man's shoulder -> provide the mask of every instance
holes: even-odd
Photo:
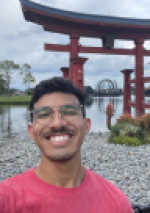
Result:
[[[91,187],[93,187],[96,192],[96,193],[100,198],[102,193],[102,199],[107,200],[110,204],[110,202],[114,201],[114,203],[118,203],[119,208],[123,208],[122,212],[133,212],[132,209],[131,203],[129,199],[125,193],[116,185],[114,183],[98,174],[95,173],[95,172],[88,170],[89,175],[90,179]]]
[[[92,180],[92,182],[96,187],[99,190],[105,190],[106,193],[106,191],[110,193],[108,194],[116,194],[116,196],[121,196],[122,194],[123,198],[125,196],[126,198],[126,194],[116,185],[111,181],[105,178],[99,174],[94,172],[90,170],[88,170],[89,175],[90,179],[91,182]]]
[[[5,188],[13,188],[17,186],[17,188],[20,186],[24,186],[22,185],[25,180],[30,172],[31,172],[32,169],[30,169],[24,172],[8,178],[4,180],[1,182],[0,183],[0,190],[4,189]]]
[[[20,174],[8,178],[4,180],[0,183],[0,212],[10,212],[12,208],[18,209],[22,208],[22,205],[26,191],[29,196],[31,191],[30,188],[31,184],[32,185],[30,181],[30,172],[32,175],[32,169],[30,169]],[[15,212],[22,212],[20,211],[16,210]]]
[[[101,185],[102,183],[107,186],[108,185],[116,188],[118,186],[115,185],[113,185],[115,184],[106,178],[102,176],[100,175],[102,174],[99,174],[88,169],[86,169],[89,174],[90,177],[95,181],[99,182]]]

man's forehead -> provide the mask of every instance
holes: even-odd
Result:
[[[44,105],[50,106],[53,107],[58,107],[62,106],[66,104],[79,104],[78,98],[73,94],[68,94],[59,92],[55,92],[55,93],[46,94],[41,97],[34,105],[34,108],[40,107]]]

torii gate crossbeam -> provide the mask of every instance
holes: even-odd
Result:
[[[136,54],[136,50],[134,49],[121,49],[117,48],[113,49],[106,49],[102,47],[91,47],[83,46],[79,45],[78,48],[78,52],[81,53],[89,53],[100,54],[104,54],[121,55],[134,55]],[[53,44],[49,44],[45,43],[44,45],[44,49],[47,51],[51,51],[66,52],[70,52],[70,45],[63,45]],[[150,50],[147,50],[143,49],[143,56],[150,56]]]
[[[117,48],[113,49],[105,49],[101,47],[91,47],[83,46],[79,45],[78,48],[78,53],[89,53],[102,54],[106,54],[123,55],[135,55],[135,49],[115,49]],[[44,48],[47,51],[51,51],[66,52],[70,52],[71,45],[70,47],[70,45],[66,45],[50,44],[46,44],[45,43]],[[150,54],[150,51],[149,52]]]

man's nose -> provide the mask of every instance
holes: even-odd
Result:
[[[67,121],[64,119],[59,111],[54,111],[53,113],[53,117],[51,119],[49,123],[49,125],[52,129],[52,127],[59,128],[63,126],[66,126],[67,125]]]

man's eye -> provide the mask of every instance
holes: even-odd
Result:
[[[77,110],[73,109],[66,109],[68,110],[64,110],[63,113],[65,115],[76,115],[78,113]]]
[[[41,112],[37,114],[36,117],[37,118],[45,118],[51,115],[51,113],[49,112]]]

